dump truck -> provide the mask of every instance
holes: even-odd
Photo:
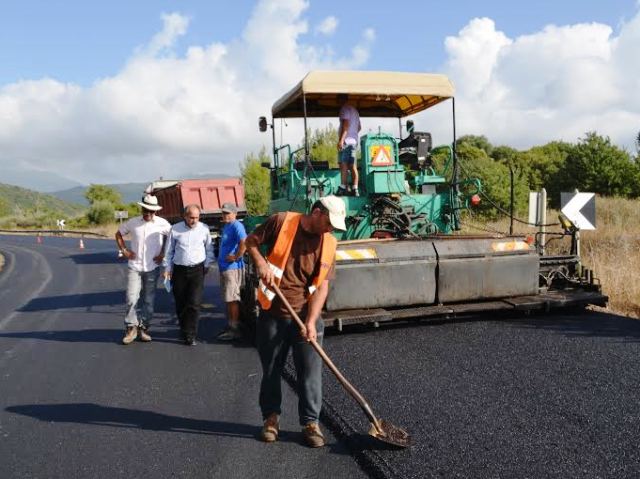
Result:
[[[238,218],[244,218],[247,214],[244,197],[244,186],[239,178],[210,178],[206,179],[158,180],[151,183],[145,191],[154,194],[158,199],[159,205],[163,207],[157,214],[173,224],[182,220],[185,206],[196,203],[201,209],[201,221],[205,223],[214,234],[220,231],[222,218],[222,205],[228,202],[233,203],[238,209]]]
[[[524,237],[503,235],[467,235],[461,233],[461,212],[477,203],[483,187],[478,178],[462,178],[456,154],[456,138],[454,85],[445,75],[422,73],[352,71],[312,71],[273,104],[270,121],[265,116],[259,119],[260,131],[272,130],[273,159],[263,167],[269,168],[271,192],[269,214],[284,211],[307,212],[318,198],[337,192],[341,182],[339,169],[325,159],[313,158],[310,153],[308,119],[322,117],[337,119],[345,97],[359,112],[361,118],[377,117],[388,127],[397,119],[397,134],[382,129],[361,135],[358,160],[360,196],[343,196],[347,212],[347,231],[334,233],[339,241],[336,256],[336,277],[331,283],[323,317],[326,326],[340,329],[355,322],[372,324],[416,318],[448,318],[498,311],[548,311],[555,308],[606,305],[607,300],[597,279],[582,262],[576,247],[577,229],[570,224],[554,235],[571,237],[570,250],[561,255],[541,255],[544,248]],[[406,118],[429,109],[444,102],[450,102],[452,140],[434,146],[431,133],[415,129],[413,121]],[[302,119],[305,134],[304,145],[294,149],[290,144],[276,145],[275,119]],[[258,280],[254,267],[248,264],[243,292],[243,319],[250,325],[257,313],[255,290]],[[247,217],[245,223],[249,231],[266,217]]]

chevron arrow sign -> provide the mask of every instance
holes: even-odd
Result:
[[[595,230],[595,193],[569,193],[561,192],[561,212],[581,230]]]

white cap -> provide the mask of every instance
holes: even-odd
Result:
[[[330,222],[334,229],[345,231],[346,227],[345,223],[346,211],[344,201],[340,198],[334,195],[331,195],[320,198],[319,202],[328,210]]]
[[[157,197],[149,194],[146,194],[141,202],[136,203],[146,210],[154,211],[158,211],[163,208],[158,204]]]

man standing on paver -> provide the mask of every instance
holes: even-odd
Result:
[[[199,221],[201,211],[198,205],[193,204],[185,207],[183,221],[174,225],[171,230],[165,251],[165,256],[163,264],[165,268],[164,277],[171,280],[177,315],[181,331],[181,337],[187,345],[195,346],[200,312],[204,287],[204,278],[213,259],[213,251],[211,237],[208,227]]]
[[[361,129],[361,125],[359,113],[355,107],[348,103],[348,95],[344,94],[339,94],[338,99],[342,104],[339,114],[339,123],[337,150],[338,150],[338,158],[341,174],[341,184],[338,189],[337,196],[347,196],[349,191],[348,180],[349,172],[351,175],[351,192],[353,196],[359,196],[359,176],[356,161],[356,153],[358,145],[358,134]]]
[[[299,401],[298,413],[305,443],[311,447],[324,446],[324,438],[318,423],[322,402],[322,360],[308,341],[315,340],[322,345],[324,325],[320,314],[328,293],[329,282],[335,274],[335,257],[337,241],[330,233],[333,229],[345,230],[345,205],[342,199],[335,196],[326,196],[314,203],[309,214],[304,214],[289,212],[272,215],[246,239],[247,250],[256,267],[261,281],[257,292],[261,310],[256,326],[256,341],[263,372],[260,388],[259,402],[264,422],[261,439],[266,442],[276,441],[279,433],[279,416],[281,412],[281,377],[288,353],[292,349],[297,378]],[[306,332],[302,334],[286,307],[268,286],[277,285],[294,310],[305,322]],[[264,243],[268,250],[265,260],[259,249]]]
[[[126,333],[121,343],[128,345],[139,336],[141,341],[148,342],[152,340],[148,331],[154,310],[155,293],[159,270],[158,266],[163,262],[165,242],[172,226],[164,219],[154,214],[161,209],[155,196],[146,195],[141,202],[136,203],[141,206],[142,215],[132,218],[120,226],[115,236],[118,247],[123,257],[128,258],[127,295],[127,310],[125,318]],[[131,236],[131,249],[127,248],[123,238],[126,234]]]
[[[223,300],[226,304],[228,325],[216,338],[222,341],[232,341],[241,337],[239,329],[240,305],[241,298],[240,293],[243,280],[244,270],[243,256],[246,249],[245,244],[246,232],[242,223],[237,220],[237,206],[232,203],[224,203],[222,207],[223,221],[225,225],[222,231],[218,259],[221,293]]]

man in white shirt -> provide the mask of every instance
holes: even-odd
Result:
[[[165,219],[155,216],[155,213],[161,209],[155,196],[147,195],[137,204],[141,206],[142,215],[132,218],[120,226],[115,236],[118,247],[123,257],[128,258],[127,309],[125,320],[126,334],[122,340],[123,344],[128,345],[138,337],[144,342],[148,342],[152,339],[148,332],[154,309],[155,293],[159,270],[158,266],[162,263],[164,255],[164,249],[171,226]],[[131,241],[131,249],[127,248],[124,241],[125,235],[130,235]]]
[[[339,115],[340,126],[338,132],[338,142],[337,146],[338,154],[338,158],[341,174],[341,184],[336,194],[340,196],[348,195],[348,173],[351,172],[352,188],[352,194],[359,197],[359,176],[356,163],[356,153],[358,142],[358,134],[361,129],[360,117],[356,108],[347,102],[349,97],[345,94],[340,94],[337,99],[343,103]]]
[[[184,215],[184,221],[176,224],[172,227],[165,250],[165,257],[163,263],[165,270],[164,275],[165,279],[171,279],[173,293],[176,305],[176,313],[180,324],[181,336],[187,345],[195,346],[199,316],[204,288],[204,278],[214,258],[211,237],[208,227],[199,221],[200,209],[199,205],[190,205],[185,208]]]

